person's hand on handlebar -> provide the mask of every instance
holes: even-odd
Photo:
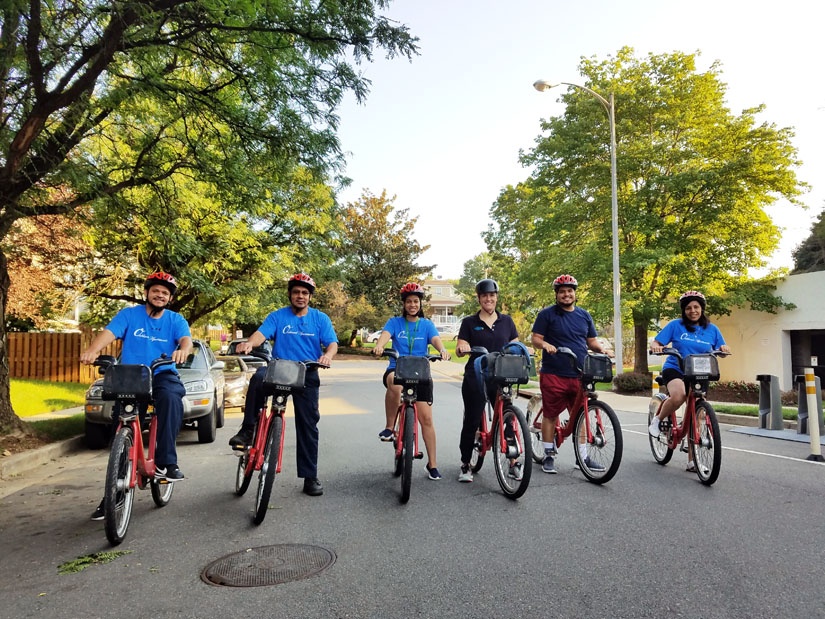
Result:
[[[440,353],[442,360],[450,360],[451,357],[449,352],[448,352],[446,348],[443,348],[440,352]]]
[[[235,349],[237,353],[243,354],[247,354],[252,350],[252,346],[249,341],[244,341],[237,344]]]
[[[179,348],[173,351],[171,355],[171,359],[177,364],[183,364],[187,362],[189,354],[189,351],[185,351]]]
[[[557,353],[557,348],[551,344],[545,341],[543,344],[542,349],[549,354],[552,355]]]
[[[467,341],[463,340],[459,340],[456,345],[456,354],[460,357],[470,353],[471,349],[470,345]]]
[[[730,347],[726,345],[723,345],[718,349],[725,353],[729,354],[732,352],[731,351]]]
[[[664,347],[659,343],[655,341],[651,343],[650,348],[650,352],[657,355],[661,353]]]

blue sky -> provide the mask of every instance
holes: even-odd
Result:
[[[642,0],[609,1],[531,0],[396,0],[385,14],[409,27],[420,40],[420,55],[412,60],[379,58],[361,68],[373,84],[365,106],[348,100],[340,110],[342,147],[348,155],[346,173],[354,184],[340,195],[342,202],[356,201],[364,189],[396,195],[395,205],[418,218],[415,235],[421,244],[431,246],[420,262],[437,265],[433,274],[446,278],[460,277],[464,262],[486,249],[480,235],[487,227],[489,209],[503,187],[526,179],[527,171],[518,164],[518,150],[531,148],[539,134],[539,119],[562,114],[562,87],[540,94],[530,86],[537,79],[583,83],[577,69],[581,56],[603,59],[628,45],[638,54],[700,51],[699,70],[719,60],[731,112],[738,115],[745,108],[767,105],[758,120],[796,129],[795,143],[803,164],[797,175],[813,188],[803,196],[807,211],[780,201],[768,212],[784,230],[780,250],[771,258],[771,266],[792,266],[791,251],[808,234],[811,224],[825,205],[825,142],[825,84],[821,78],[825,44],[816,2],[793,0],[782,2],[723,0],[682,3]]]

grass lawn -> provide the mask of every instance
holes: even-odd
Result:
[[[24,418],[43,413],[81,406],[85,404],[85,395],[88,385],[79,383],[60,383],[48,381],[11,379],[10,383],[11,401],[13,408],[18,417]]]

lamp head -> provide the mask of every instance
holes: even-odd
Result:
[[[536,91],[543,92],[558,85],[554,84],[546,80],[538,80],[532,84]]]

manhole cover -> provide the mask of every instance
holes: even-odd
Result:
[[[248,549],[219,559],[208,565],[201,573],[201,577],[207,584],[235,587],[250,587],[271,585],[300,580],[317,574],[334,564],[336,557],[333,551],[319,546],[296,544],[283,544]]]

